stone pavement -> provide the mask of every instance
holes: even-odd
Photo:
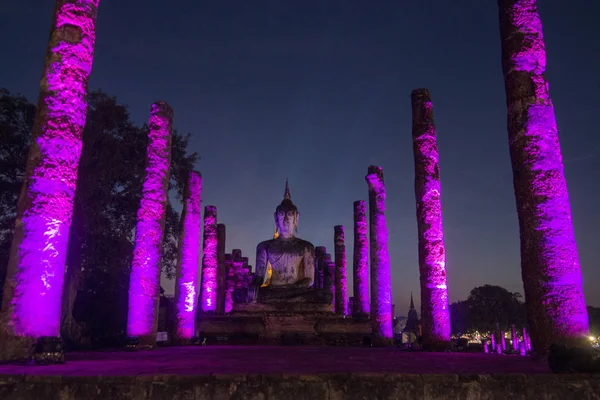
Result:
[[[132,376],[162,374],[183,375],[262,374],[380,373],[421,374],[528,374],[551,373],[546,364],[533,362],[528,357],[475,353],[428,353],[403,351],[395,348],[302,347],[289,346],[196,346],[192,347],[169,347],[148,351],[128,352],[124,351],[67,353],[65,365],[39,366],[9,364],[0,366],[0,376],[9,374],[77,376]]]

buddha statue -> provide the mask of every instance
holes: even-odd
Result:
[[[276,210],[274,216],[276,227],[275,238],[258,243],[256,257],[256,273],[248,293],[248,301],[252,303],[275,302],[313,302],[327,299],[322,299],[321,291],[313,289],[314,277],[314,246],[309,242],[296,237],[299,218],[299,211],[292,201],[287,179],[283,200]]]

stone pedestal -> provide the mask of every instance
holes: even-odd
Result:
[[[200,316],[196,322],[196,333],[199,338],[206,338],[207,344],[268,344],[272,345],[289,344],[318,345],[371,345],[371,325],[369,320],[355,320],[334,314],[333,304],[317,303],[273,303],[269,304],[255,303],[253,304],[235,304],[231,313],[226,316]]]

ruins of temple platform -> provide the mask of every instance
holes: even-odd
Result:
[[[136,352],[99,352],[67,353],[67,364],[38,367],[27,365],[0,365],[0,397],[27,399],[128,399],[132,400],[168,398],[195,399],[335,399],[355,399],[359,398],[428,400],[435,399],[538,399],[542,398],[573,399],[596,398],[600,384],[600,376],[585,374],[551,374],[546,364],[537,363],[526,357],[477,354],[407,352],[392,348],[357,348],[290,346],[187,346]]]
[[[236,304],[234,310],[229,315],[200,315],[196,321],[196,334],[199,339],[210,344],[218,343],[237,344],[260,344],[267,345],[290,344],[362,346],[365,341],[369,342],[372,330],[370,321],[366,319],[355,319],[334,314],[331,310],[331,305],[323,304],[300,303],[295,305],[294,313],[289,311],[289,306],[284,303],[258,304]]]

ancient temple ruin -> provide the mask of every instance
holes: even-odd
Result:
[[[202,338],[209,343],[235,339],[252,343],[361,344],[391,346],[393,309],[386,212],[386,189],[381,166],[369,166],[366,177],[369,206],[362,200],[354,203],[353,306],[347,309],[345,230],[338,224],[334,229],[334,257],[325,248],[296,237],[299,212],[286,182],[283,199],[274,211],[277,229],[273,238],[257,244],[255,272],[239,249],[225,254],[226,226],[217,223],[217,207],[205,206],[201,274],[193,269],[200,257],[198,249],[191,250],[199,240],[201,175],[191,173],[181,238],[177,288],[178,336],[183,339]],[[55,361],[62,359],[60,339],[61,304],[66,254],[87,105],[85,96],[94,53],[96,16],[99,0],[56,1],[23,188],[18,203],[15,229],[0,315],[0,361],[27,358],[34,342],[53,345]],[[589,331],[577,250],[554,110],[545,76],[546,58],[542,27],[535,0],[498,0],[503,73],[505,84],[509,141],[521,243],[521,266],[530,330],[524,331],[520,342],[513,343],[513,352],[533,349],[542,356],[554,342],[579,343]],[[169,179],[173,110],[163,101],[152,104],[149,123],[147,162],[137,220],[128,302],[127,334],[133,346],[155,347],[157,331],[161,250]],[[423,338],[425,344],[440,349],[449,341],[448,291],[442,223],[440,178],[431,100],[427,89],[418,89],[412,93],[415,164],[415,191],[419,241]],[[507,346],[502,335],[489,351],[504,352]]]

